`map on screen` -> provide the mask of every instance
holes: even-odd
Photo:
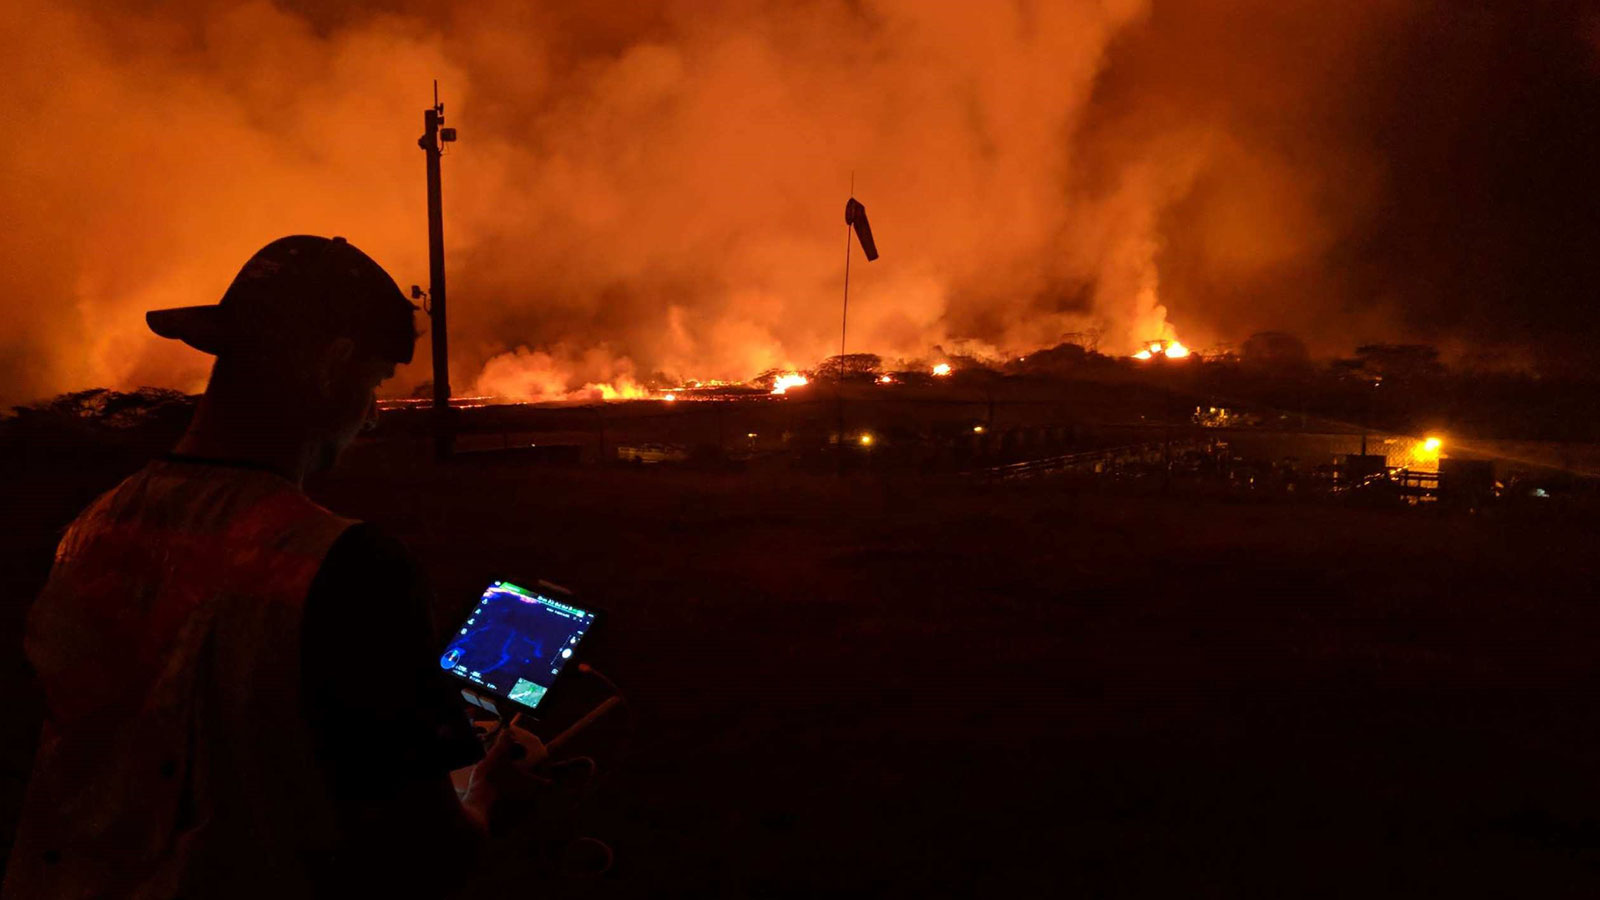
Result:
[[[508,582],[492,582],[439,659],[441,668],[489,693],[535,709],[594,622],[596,614]]]

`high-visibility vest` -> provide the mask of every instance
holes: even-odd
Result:
[[[59,546],[49,583],[30,612],[25,646],[46,695],[48,713],[4,885],[3,898],[289,897],[309,894],[340,840],[328,788],[315,762],[313,739],[302,708],[300,640],[303,607],[309,587],[332,543],[352,523],[313,503],[291,482],[267,471],[159,460],[97,500],[70,526]]]

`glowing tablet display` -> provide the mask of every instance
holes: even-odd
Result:
[[[508,582],[498,581],[491,583],[439,659],[443,669],[483,691],[535,709],[595,621],[595,613]]]

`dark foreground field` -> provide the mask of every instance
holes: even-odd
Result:
[[[465,605],[490,574],[545,576],[610,609],[614,616],[600,665],[637,700],[636,732],[594,802],[590,827],[619,851],[601,895],[806,897],[826,894],[1036,896],[1053,887],[1081,896],[1591,896],[1600,890],[1600,666],[1593,528],[1571,522],[1140,496],[1056,483],[985,486],[949,480],[460,465],[400,472],[365,466],[323,481],[312,492],[335,509],[385,524],[412,546],[432,576],[443,620]],[[51,535],[78,500],[37,477],[11,483],[4,585],[7,673],[20,673],[15,646],[23,605],[47,566]],[[8,678],[16,712],[7,733],[4,811],[11,815],[38,707]]]

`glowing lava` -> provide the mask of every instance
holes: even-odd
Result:
[[[783,395],[791,388],[807,385],[808,379],[804,375],[794,372],[779,375],[775,380],[770,394],[777,395]]]

